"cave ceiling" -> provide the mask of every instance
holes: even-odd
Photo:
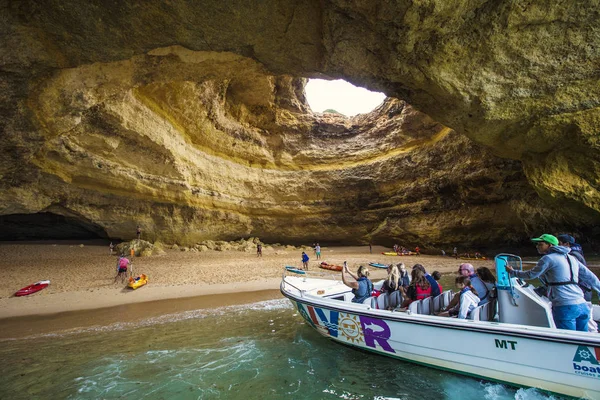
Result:
[[[174,1],[116,2],[34,1],[2,2],[0,31],[0,108],[2,112],[0,147],[0,215],[52,213],[102,229],[109,238],[132,238],[138,223],[151,239],[190,244],[205,240],[258,236],[272,242],[401,243],[424,246],[515,244],[543,231],[576,233],[597,242],[600,202],[599,110],[600,92],[598,11],[593,2],[567,3],[456,1],[403,2],[345,1],[235,1]],[[370,113],[350,118],[311,112],[303,95],[306,78],[345,79],[349,82],[387,94],[386,102]]]

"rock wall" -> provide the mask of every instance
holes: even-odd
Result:
[[[599,49],[594,13],[585,7],[473,2],[386,3],[342,0],[323,2],[204,2],[202,7],[186,1],[131,3],[22,2],[3,4],[0,52],[2,135],[0,139],[0,215],[50,212],[102,227],[111,238],[132,238],[139,223],[150,239],[191,244],[208,239],[228,240],[251,236],[278,242],[307,242],[315,239],[353,243],[400,241],[424,245],[515,243],[543,230],[579,232],[593,237],[600,218],[597,127],[598,78],[596,70]],[[384,91],[391,97],[373,113],[353,118],[313,114],[304,101],[304,77],[341,77],[370,88]]]

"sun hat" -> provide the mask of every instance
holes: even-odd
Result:
[[[557,238],[559,241],[560,242],[564,243],[575,244],[575,240],[574,237],[567,234],[560,234],[562,235],[558,235]]]
[[[558,240],[555,236],[548,234],[542,234],[540,237],[531,239],[532,242],[545,242],[552,245],[558,245]]]

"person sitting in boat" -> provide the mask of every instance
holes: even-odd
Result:
[[[365,300],[370,297],[373,289],[373,283],[368,279],[369,273],[367,268],[363,266],[360,266],[357,271],[357,275],[352,274],[349,270],[345,261],[344,266],[342,272],[342,280],[345,285],[352,288],[352,292],[355,296],[352,300],[352,302],[361,303]],[[347,275],[349,275],[355,280],[353,281],[350,280]]]
[[[421,270],[428,281],[432,289],[431,290],[431,296],[437,296],[441,294],[440,287],[437,283],[437,282],[432,276],[428,274],[423,265],[419,264],[415,264],[413,267],[413,271],[416,268]]]
[[[410,275],[407,271],[404,263],[400,263],[396,266],[398,266],[400,273],[400,277],[401,287],[405,289],[410,285],[411,280]]]
[[[382,293],[390,293],[399,290],[400,286],[401,286],[400,275],[397,265],[390,264],[387,268],[388,277],[384,281],[381,290]]]
[[[121,282],[124,283],[126,278],[127,278],[127,274],[128,266],[132,263],[130,263],[129,259],[126,258],[124,254],[123,255],[122,253],[117,262],[117,275],[115,276],[114,283],[116,283],[118,278],[121,277]]]
[[[466,319],[472,310],[476,308],[480,301],[476,290],[473,286],[471,280],[468,276],[458,276],[455,280],[456,287],[460,290],[459,293],[459,304],[457,308],[457,319]],[[451,310],[450,315],[452,316],[453,312]]]
[[[439,287],[440,293],[444,292],[443,291],[442,285],[439,282],[441,278],[442,274],[438,271],[434,271],[431,275],[435,280],[436,282]]]
[[[549,234],[544,234],[539,237],[531,239],[536,245],[537,250],[542,256],[535,267],[528,271],[518,271],[507,265],[506,270],[513,276],[527,280],[539,278],[548,289],[547,296],[552,303],[552,315],[557,328],[570,330],[587,331],[590,311],[585,301],[583,293],[578,284],[579,280],[591,284],[593,289],[600,292],[600,281],[589,269],[574,257],[569,255],[570,249],[559,245],[558,239],[554,236]]]
[[[423,273],[424,268],[422,269],[415,266],[412,270],[411,275],[412,278],[410,286],[406,290],[405,299],[401,307],[407,307],[414,301],[421,300],[432,296],[432,286],[429,281],[426,277],[424,271]]]
[[[496,279],[490,269],[486,267],[481,267],[476,270],[477,275],[483,282],[488,290],[490,298],[492,299],[496,298]]]
[[[490,301],[490,292],[485,284],[482,280],[475,272],[473,265],[469,263],[462,263],[459,268],[459,275],[466,276],[470,278],[471,283],[476,290],[479,295],[480,299],[480,304],[478,305],[483,305]]]
[[[387,269],[388,277],[384,281],[381,290],[381,294],[387,297],[388,310],[393,310],[397,307],[401,305],[403,301],[402,292],[400,291],[402,284],[401,274],[398,268],[398,265],[390,264]]]
[[[487,286],[474,272],[474,267],[470,264],[464,263],[459,266],[458,272],[459,276],[466,276],[470,278],[472,284],[475,288],[479,297],[483,292],[485,299],[480,298],[480,305],[487,303],[490,299],[491,293]],[[441,313],[449,311],[456,308],[459,303],[460,296],[457,292],[454,296],[447,307],[441,311],[443,312]]]

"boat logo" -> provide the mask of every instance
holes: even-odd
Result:
[[[589,347],[585,346],[578,346],[578,347],[573,358],[573,367],[575,374],[588,376],[592,377],[596,377],[600,378],[600,348],[593,348],[593,352]]]
[[[344,313],[340,313],[339,319],[339,326],[341,335],[348,341],[353,343],[356,341],[357,344],[365,340],[363,338],[363,333],[361,324],[358,320],[358,316]]]

